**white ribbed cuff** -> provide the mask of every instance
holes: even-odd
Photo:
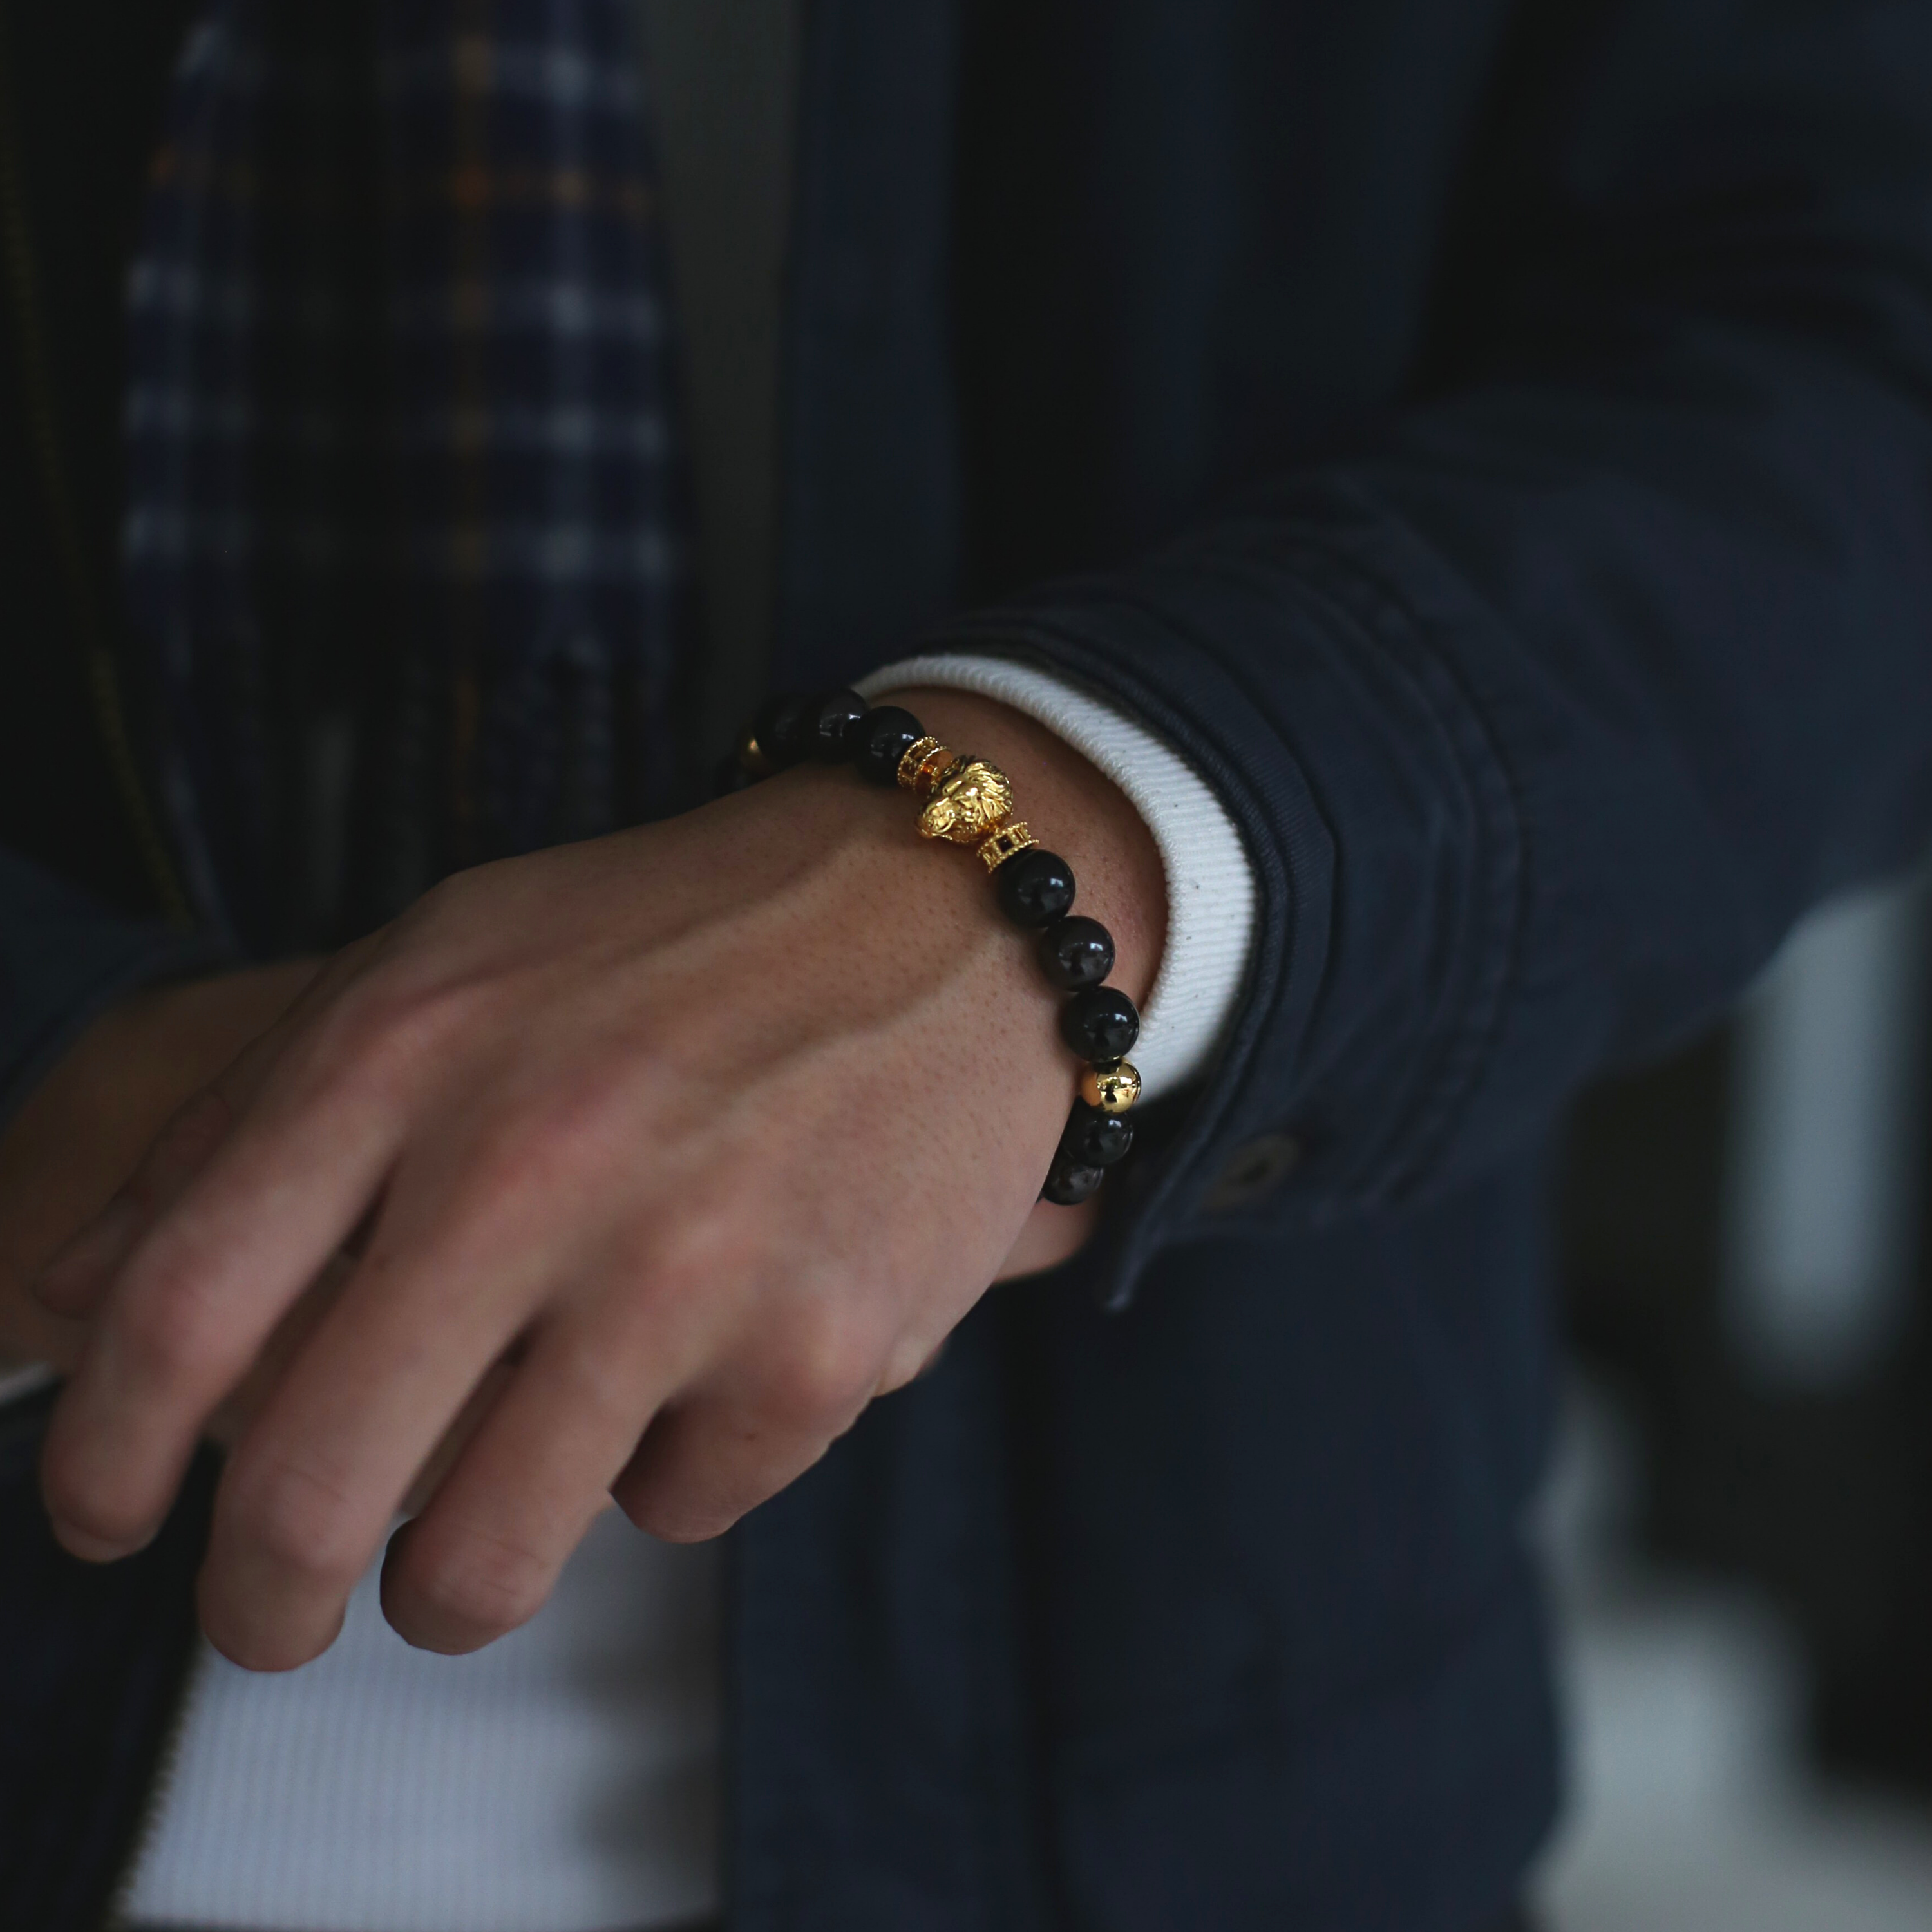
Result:
[[[1042,724],[1085,757],[1128,796],[1149,828],[1164,863],[1168,910],[1166,950],[1144,1007],[1133,1061],[1142,1076],[1144,1098],[1178,1088],[1204,1070],[1238,1004],[1253,934],[1256,898],[1254,874],[1238,831],[1216,793],[1173,747],[1107,700],[1054,674],[997,657],[952,652],[903,660],[867,675],[855,687],[865,697],[922,686],[968,690],[1009,705]]]

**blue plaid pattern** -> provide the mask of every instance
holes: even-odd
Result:
[[[451,867],[605,830],[665,808],[676,796],[671,717],[686,628],[685,506],[653,176],[626,0],[218,0],[190,39],[177,71],[131,280],[124,571],[132,631],[152,672],[162,787],[198,899],[209,916],[257,949],[325,940],[388,914]]]

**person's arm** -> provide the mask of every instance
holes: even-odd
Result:
[[[938,644],[1016,656],[1106,692],[1177,746],[1214,783],[1243,832],[1261,892],[1255,959],[1226,1061],[1113,1246],[1118,1290],[1162,1243],[1237,1227],[1289,1229],[1459,1186],[1547,1130],[1567,1096],[1594,1071],[1682,1039],[1735,994],[1802,910],[1838,886],[1910,862],[1932,818],[1932,5],[1633,0],[1613,7],[1525,10],[1539,45],[1498,107],[1444,288],[1427,391],[1358,446],[1283,475],[1192,536],[1130,568],[1043,590],[947,628]],[[1300,1162],[1242,1160],[1287,1144]]]
[[[152,1533],[202,1430],[322,1269],[346,1248],[356,1258],[229,1456],[201,1586],[204,1628],[229,1654],[261,1667],[297,1664],[322,1648],[430,1451],[466,1412],[475,1432],[388,1556],[385,1607],[406,1636],[439,1649],[472,1648],[528,1616],[608,1492],[647,1527],[679,1539],[713,1534],[814,1460],[874,1395],[910,1379],[996,1274],[1058,1260],[1083,1238],[1079,1211],[1036,1208],[1077,1072],[1029,937],[1006,923],[972,855],[919,840],[910,800],[826,767],[802,767],[682,819],[460,874],[392,927],[332,962],[290,1011],[161,1137],[130,1194],[65,1252],[39,1288],[52,1312],[91,1325],[44,1448],[43,1481],[58,1534],[80,1555],[112,1558]],[[1056,736],[1004,706],[936,690],[913,699],[931,730],[1000,764],[1118,943],[1113,983],[1143,999],[1159,966],[1165,921],[1161,860],[1132,804]]]
[[[1682,1031],[1730,994],[1808,898],[1905,854],[1932,820],[1932,10],[1924,6],[1644,4],[1591,11],[1573,54],[1547,56],[1498,178],[1534,184],[1545,206],[1505,212],[1459,339],[1478,344],[1375,445],[1304,470],[1162,556],[952,626],[946,646],[1028,656],[1110,695],[1208,778],[1241,831],[1260,896],[1256,949],[1236,1024],[1166,1153],[1126,1174],[1104,1268],[1118,1289],[1160,1244],[1220,1227],[1276,1229],[1456,1184],[1540,1131],[1587,1072]],[[907,1374],[990,1278],[1025,1216],[1066,1097],[1038,987],[993,946],[972,881],[896,844],[884,807],[806,772],[685,820],[460,881],[341,972],[202,1176],[128,1256],[67,1280],[56,1298],[110,1298],[48,1444],[48,1493],[72,1546],[107,1555],[146,1533],[204,1414],[305,1273],[376,1204],[358,1276],[230,1465],[202,1601],[211,1634],[252,1662],[311,1654],[378,1538],[420,1438],[518,1336],[517,1382],[388,1564],[391,1615],[419,1640],[460,1648],[527,1613],[630,1430],[656,1418],[617,1490],[642,1520],[682,1534],[716,1527],[801,1468],[875,1390]],[[1114,922],[1158,893],[1105,790],[1035,808],[1067,768],[1043,751],[1022,791]],[[1276,1194],[1227,1180],[1244,1148],[1292,1142],[1306,1155]],[[1130,939],[1124,982],[1154,968]]]

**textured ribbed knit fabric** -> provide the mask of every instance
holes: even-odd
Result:
[[[124,1906],[133,1922],[297,1932],[593,1932],[684,1925],[718,1907],[718,1551],[657,1544],[611,1510],[598,1520],[551,1601],[531,1624],[475,1656],[447,1658],[407,1648],[382,1619],[374,1570],[353,1596],[341,1636],[321,1660],[281,1676],[250,1675],[203,1649],[175,1762],[164,1776],[152,1834]]]

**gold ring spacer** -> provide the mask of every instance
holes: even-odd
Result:
[[[977,854],[990,874],[1007,860],[1038,844],[1025,821],[1014,820],[998,827],[976,848]]]
[[[942,743],[930,751],[914,770],[911,788],[917,796],[930,796],[953,770],[967,762]]]
[[[952,755],[936,737],[928,735],[918,740],[904,753],[897,769],[896,782],[902,788],[918,792],[921,775],[935,757],[942,757],[950,763]]]

